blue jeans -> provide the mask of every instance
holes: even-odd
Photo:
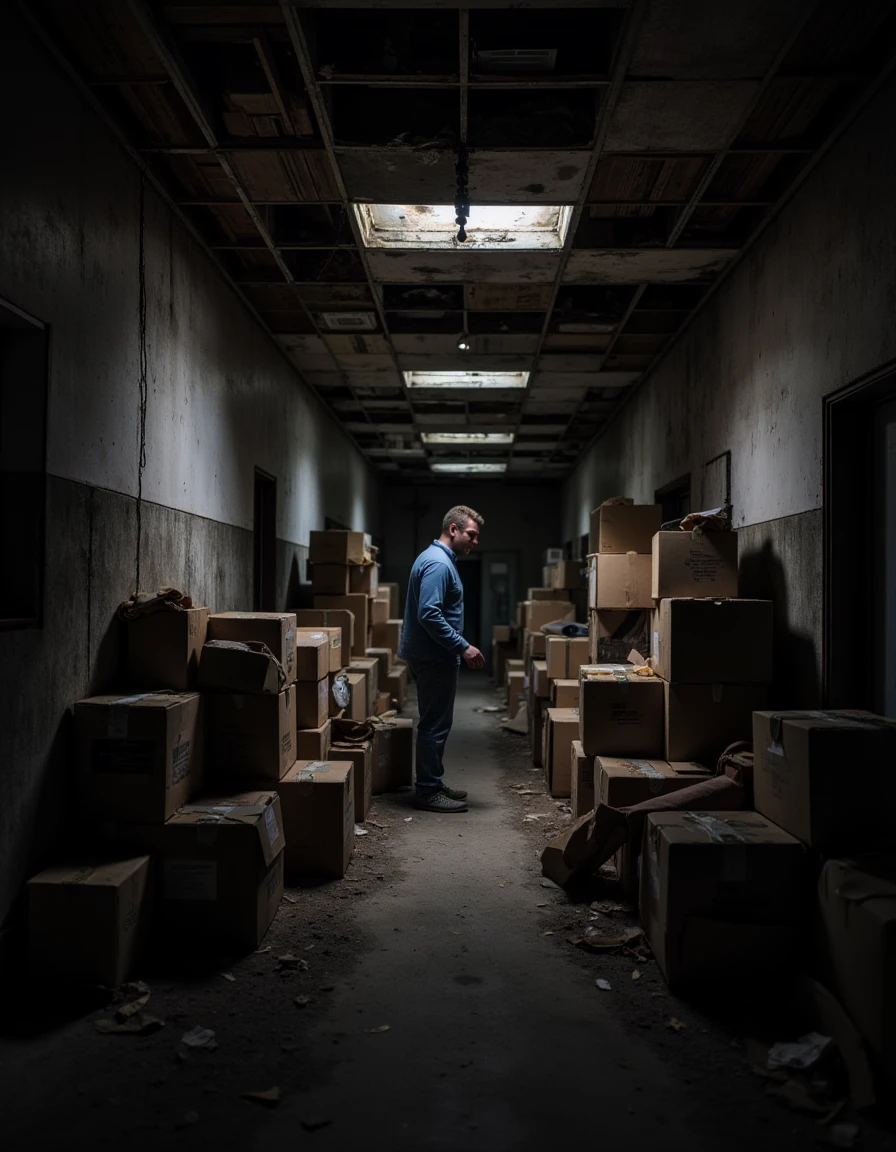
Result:
[[[431,793],[440,790],[444,771],[442,758],[453,719],[453,711],[458,679],[458,664],[454,659],[416,663],[410,666],[417,685],[419,716],[416,751],[416,788],[418,793]]]

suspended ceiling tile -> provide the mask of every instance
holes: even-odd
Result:
[[[640,373],[636,372],[602,371],[592,380],[593,386],[608,390],[616,390],[628,387],[635,383],[640,378]]]
[[[590,151],[553,151],[543,150],[524,152],[471,150],[469,154],[469,180],[470,196],[474,203],[471,209],[471,221],[474,217],[476,202],[561,204],[574,203],[580,194],[590,155]]]
[[[736,130],[757,87],[755,81],[629,81],[623,87],[609,127],[605,148],[609,152],[671,152],[718,151]]]
[[[612,284],[653,282],[668,283],[712,280],[737,253],[737,249],[702,248],[698,249],[606,249],[572,250],[564,273],[564,282],[570,284]]]
[[[467,286],[466,293],[468,310],[477,311],[543,311],[547,309],[551,301],[552,288],[551,284],[488,284],[474,283]]]
[[[391,364],[387,370],[360,370],[356,368],[350,368],[346,370],[345,377],[349,385],[354,389],[374,388],[380,391],[387,389],[392,389],[398,391],[403,387],[403,380]]]
[[[355,334],[347,335],[325,336],[325,342],[330,350],[338,356],[355,355],[365,356],[376,354],[389,356],[389,345],[383,335]]]
[[[300,369],[305,380],[313,387],[327,388],[345,386],[345,376],[336,370],[327,372],[310,370],[306,368],[301,355],[293,358]],[[335,365],[331,363],[331,367],[335,369]]]
[[[533,335],[486,336],[478,335],[471,337],[473,355],[524,355],[534,353],[537,347],[539,336]],[[453,354],[457,352],[457,335],[453,333],[438,335],[393,335],[392,342],[398,354],[432,353],[436,352]]]
[[[294,352],[294,359],[305,372],[331,374],[339,371],[339,367],[336,363],[332,355],[327,354],[323,355],[299,352]]]
[[[406,353],[399,355],[399,366],[402,371],[467,371],[484,373],[493,372],[509,372],[529,371],[531,367],[531,357],[507,354],[486,356],[478,354],[467,354],[455,351],[436,352]],[[491,395],[492,390],[486,390],[483,399]]]
[[[641,27],[629,69],[630,74],[645,77],[696,79],[728,79],[760,76],[768,69],[794,21],[811,7],[805,0],[741,0],[736,4],[723,4],[716,0],[653,0]]]
[[[560,257],[559,251],[508,252],[478,251],[396,251],[368,250],[367,258],[373,278],[381,283],[454,283],[468,281],[514,284],[529,282],[535,284],[551,284],[556,274]]]
[[[381,355],[356,353],[345,353],[336,355],[336,360],[339,367],[345,369],[353,369],[378,370],[384,372],[394,372],[394,362],[391,355],[385,354]]]
[[[401,204],[444,204],[453,202],[456,187],[454,154],[450,151],[434,150],[415,151],[409,148],[379,149],[342,147],[336,149],[337,162],[345,184],[349,200],[374,203]]]
[[[313,355],[327,355],[327,347],[325,343],[320,337],[307,335],[282,334],[277,336],[277,340],[282,346],[291,350],[298,356]]]
[[[599,374],[595,371],[583,373],[556,371],[547,371],[540,369],[533,375],[532,382],[541,386],[545,386],[561,388],[576,388],[593,386]]]
[[[563,372],[574,373],[595,372],[602,366],[604,359],[602,355],[598,355],[563,353],[551,353],[540,356],[538,365],[541,372]]]

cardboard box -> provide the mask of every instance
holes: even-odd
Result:
[[[341,629],[340,664],[344,663],[351,659],[355,628],[354,613],[343,609],[308,609],[296,611],[297,626],[303,629],[326,630],[336,627]],[[333,665],[331,658],[331,671],[337,670]]]
[[[324,716],[317,711],[312,718],[318,723],[301,723],[303,728],[320,726],[325,720],[325,680],[323,695],[317,693],[318,685],[310,682],[291,685],[276,696],[237,694],[215,694],[207,697],[207,734],[210,770],[224,776],[250,779],[279,780],[296,760],[297,714],[303,711],[302,720],[307,719],[308,702],[301,700],[303,696],[314,693],[323,700]]]
[[[677,531],[658,531],[653,540],[651,571],[651,595],[656,599],[692,597],[736,598],[738,594],[738,538],[736,532],[685,532]]]
[[[350,650],[343,647],[343,661],[347,660],[349,656],[363,656],[367,646],[368,616],[369,598],[363,594],[349,594],[342,596],[314,596],[314,608],[328,611],[339,610],[352,612],[354,617],[354,631]]]
[[[578,709],[561,709],[547,708],[546,713],[543,746],[543,766],[546,785],[553,797],[569,797],[571,793],[571,743],[577,738],[579,725]]]
[[[296,631],[296,681],[317,681],[327,678],[330,668],[330,637],[326,631],[303,631]]]
[[[377,696],[379,691],[378,684],[379,662],[376,658],[366,657],[354,659],[348,666],[347,672],[360,672],[364,674],[366,679],[367,693],[366,700],[367,716],[374,715]]]
[[[348,594],[351,590],[349,573],[354,570],[347,565],[340,564],[310,563],[312,591],[314,595],[333,595],[340,596]]]
[[[378,566],[374,564],[366,564],[362,566],[354,566],[349,569],[350,575],[350,592],[363,594],[376,599],[378,587]]]
[[[309,561],[313,564],[342,565],[363,565],[369,558],[369,540],[365,541],[365,533],[361,532],[340,530],[325,530],[310,532]]]
[[[376,660],[378,665],[377,670],[377,687],[379,692],[388,691],[388,676],[392,667],[392,654],[391,649],[385,647],[381,648],[375,648],[371,647],[366,650],[366,657],[371,658]]]
[[[569,598],[565,595],[565,590],[556,588],[548,584],[548,586],[542,587],[527,587],[526,600],[531,601],[542,600],[564,601]]]
[[[553,600],[530,600],[523,602],[523,625],[529,632],[538,632],[546,625],[555,621],[574,622],[575,618],[575,608],[569,601]]]
[[[863,711],[767,712],[758,705],[751,722],[754,753],[754,804],[757,810],[805,843],[828,854],[872,850],[877,842],[892,840],[893,810],[896,805],[896,723]]]
[[[320,727],[308,729],[297,729],[296,735],[295,754],[297,760],[325,760],[329,754],[332,726],[329,717]]]
[[[544,763],[543,752],[543,742],[547,711],[550,705],[549,701],[538,698],[533,698],[534,702],[528,717],[532,762],[535,767],[543,767]]]
[[[402,619],[389,619],[383,624],[375,625],[373,631],[373,647],[388,648],[393,654],[397,654],[400,648],[402,624]]]
[[[526,689],[525,678],[525,673],[522,671],[518,672],[510,672],[508,675],[508,715],[511,719],[516,716],[519,710],[521,701],[525,696]]]
[[[524,631],[524,659],[527,672],[531,670],[532,661],[537,659],[546,660],[546,646],[547,636],[541,631],[536,632]]]
[[[32,970],[51,975],[57,980],[116,988],[132,975],[149,935],[152,915],[149,856],[142,855],[127,859],[109,862],[53,865],[29,880],[26,887],[29,961]]]
[[[375,714],[378,716],[383,714],[392,710],[393,704],[391,696],[388,691],[380,691],[377,695]]]
[[[877,1059],[879,1066],[890,1086],[896,1083],[896,997],[893,985],[893,974],[896,970],[896,879],[891,858],[857,862],[846,860],[828,860],[822,869],[818,884],[821,962],[835,994]]]
[[[414,784],[414,732],[412,719],[390,718],[374,725],[373,755],[373,794],[377,795]]]
[[[650,555],[652,537],[660,530],[662,519],[662,506],[654,504],[642,505],[633,504],[605,503],[591,513],[589,540],[589,553],[624,554],[630,552]]]
[[[505,663],[505,687],[509,687],[509,679],[512,673],[524,673],[525,668],[525,664],[524,660],[517,658],[508,658]]]
[[[346,672],[346,678],[350,691],[350,700],[345,712],[345,718],[363,722],[370,715],[368,707],[368,681],[366,672]]]
[[[320,876],[343,878],[354,848],[355,807],[354,802],[354,769],[351,761],[327,760],[298,761],[277,785],[282,812],[286,846],[284,855],[285,873],[291,876]]]
[[[748,980],[752,987],[762,976],[773,976],[778,984],[786,979],[795,958],[798,919],[804,903],[804,850],[800,842],[755,812],[666,812],[648,814],[643,839],[640,888],[640,913],[652,951],[671,989],[686,985],[724,984],[730,989],[734,980]]]
[[[492,637],[493,643],[510,643],[513,639],[513,628],[509,625],[497,625],[493,626]]]
[[[355,822],[362,823],[366,820],[370,809],[372,794],[373,768],[373,740],[366,740],[358,744],[350,744],[339,742],[331,745],[329,754],[336,760],[352,762],[354,769],[353,777],[354,786]]]
[[[318,628],[308,627],[297,627],[297,644],[303,634],[325,636],[327,640],[328,653],[326,674],[338,672],[343,668],[342,630],[341,626],[323,626]],[[321,679],[322,675],[314,678]]]
[[[408,674],[408,667],[403,664],[395,664],[391,669],[387,679],[388,690],[390,697],[395,703],[399,711],[404,708],[406,701]]]
[[[378,584],[377,593],[378,598],[387,597],[389,605],[387,618],[391,618],[396,619],[401,617],[400,588],[398,583],[392,582],[382,582],[381,580]]]
[[[296,634],[297,622],[295,613],[256,613],[224,612],[209,616],[207,636],[208,640],[254,641],[266,644],[281,664],[286,674],[288,684],[296,679]]]
[[[210,641],[204,646],[199,678],[199,688],[204,691],[222,691],[252,694],[276,695],[286,687],[286,674],[266,645],[254,642],[221,641]]]
[[[196,687],[202,647],[206,639],[209,610],[206,606],[182,610],[161,611],[129,620],[126,626],[127,648],[126,675],[128,685],[141,689],[165,688],[177,691],[187,691]]]
[[[370,621],[371,625],[375,630],[377,626],[383,625],[388,621],[389,617],[390,606],[388,600],[383,598],[377,598],[371,600],[370,606]]]
[[[553,679],[562,679],[577,678],[579,667],[588,663],[588,637],[573,638],[546,636],[547,665],[548,675]]]
[[[589,583],[588,610],[608,610],[629,611],[633,609],[645,609],[654,607],[651,592],[651,555],[628,553],[624,554],[605,554],[589,557]]]
[[[532,662],[529,675],[530,683],[534,697],[550,700],[551,694],[551,685],[548,673],[546,661],[536,660]]]
[[[650,649],[649,611],[643,609],[594,611],[589,611],[589,663],[626,663],[631,651],[636,651],[646,658]]]
[[[161,857],[161,910],[165,925],[179,939],[204,944],[213,939],[250,950],[258,947],[275,915],[283,894],[283,817],[277,792],[265,790],[228,795],[207,795],[179,809],[164,826],[139,830]],[[267,703],[270,698],[254,697]]]
[[[581,570],[583,562],[576,560],[574,561],[562,561],[555,564],[551,567],[551,587],[555,590],[567,590],[578,589],[584,586]]]
[[[83,809],[95,818],[130,823],[162,823],[202,787],[203,745],[199,694],[158,692],[126,696],[117,695],[97,696],[74,704],[79,790]]]
[[[642,677],[635,674],[631,665],[583,665],[579,671],[580,715],[580,738],[586,755],[661,757],[663,742],[663,683],[658,677]]]
[[[684,762],[671,764],[663,760],[624,759],[599,756],[594,758],[594,785],[597,801],[617,809],[629,807],[650,799],[678,791],[699,781],[711,778],[712,774],[703,765]],[[619,849],[614,858],[618,877],[626,896],[635,897],[638,890],[638,864],[640,843],[633,845],[630,841]]]
[[[551,705],[555,708],[579,708],[579,686],[578,679],[562,679],[551,681]]]
[[[721,684],[672,684],[663,680],[666,718],[664,749],[668,761],[694,760],[714,767],[725,748],[736,741],[750,741],[752,730],[752,712],[767,705],[767,687],[763,685]]]
[[[769,600],[727,599],[675,599],[663,599],[653,615],[653,632],[651,650],[651,666],[663,679],[687,683],[770,684],[772,679],[772,651],[773,605]]]
[[[570,764],[571,800],[570,805],[573,817],[577,818],[591,812],[595,807],[595,758],[586,756],[579,740],[575,739],[570,744]]]

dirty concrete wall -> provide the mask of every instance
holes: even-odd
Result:
[[[133,589],[136,577],[139,423],[138,265],[140,182],[138,170],[29,35],[15,32],[0,47],[0,99],[5,107],[28,107],[28,116],[7,118],[0,200],[0,296],[50,325],[51,344],[47,444],[47,542],[43,628],[0,633],[0,925],[30,868],[46,857],[69,801],[68,708],[75,699],[115,683],[118,650],[113,610]],[[140,558],[142,587],[176,584],[216,611],[252,606],[253,469],[258,466],[277,478],[278,604],[291,604],[304,571],[308,535],[329,516],[356,528],[377,530],[378,492],[376,477],[163,202],[146,188],[145,218],[148,385]]]
[[[891,258],[896,242],[896,153],[886,146],[896,109],[896,91],[892,83],[858,117],[585,457],[564,489],[564,537],[587,531],[589,510],[616,493],[650,502],[657,489],[690,473],[694,508],[720,498],[721,467],[705,463],[730,450],[734,522],[740,533],[742,595],[770,595],[776,600],[776,703],[801,706],[820,702],[822,642],[822,398],[896,356],[896,265]]]

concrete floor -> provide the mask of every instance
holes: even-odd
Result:
[[[434,1152],[541,1152],[550,1146],[685,1149],[812,1149],[823,1134],[814,1117],[799,1116],[767,1098],[764,1082],[749,1074],[738,1034],[728,1032],[669,995],[653,961],[640,965],[644,977],[633,984],[631,959],[589,956],[569,946],[568,937],[588,911],[541,882],[537,853],[557,806],[540,794],[523,800],[510,792],[512,781],[535,781],[524,738],[500,733],[497,716],[473,711],[495,697],[484,676],[463,677],[448,752],[449,783],[471,790],[470,813],[441,817],[415,812],[406,795],[377,798],[368,835],[359,839],[347,881],[290,891],[259,954],[217,959],[204,972],[141,971],[153,990],[150,1010],[167,1020],[164,1030],[145,1038],[111,1038],[96,1034],[92,1021],[107,1012],[70,1011],[65,1021],[38,1020],[44,988],[11,988],[23,1011],[24,1030],[0,1018],[0,1083],[4,1102],[2,1147],[12,1150],[207,1148],[267,1152],[279,1148],[430,1150]],[[219,1045],[215,1052],[188,1053],[178,1046],[181,1033],[197,1025],[215,1029]],[[283,1099],[270,1110],[242,1099],[243,1093],[277,1084]],[[276,957],[287,950],[309,959],[308,971],[278,972]],[[549,812],[543,823],[523,823],[527,805]],[[671,1014],[686,1021],[686,1030],[671,1034],[664,1026]],[[610,976],[612,992],[597,990],[595,975]],[[868,1141],[865,1147],[893,1148],[891,1139]],[[298,1009],[293,998],[304,991],[310,1006]]]

